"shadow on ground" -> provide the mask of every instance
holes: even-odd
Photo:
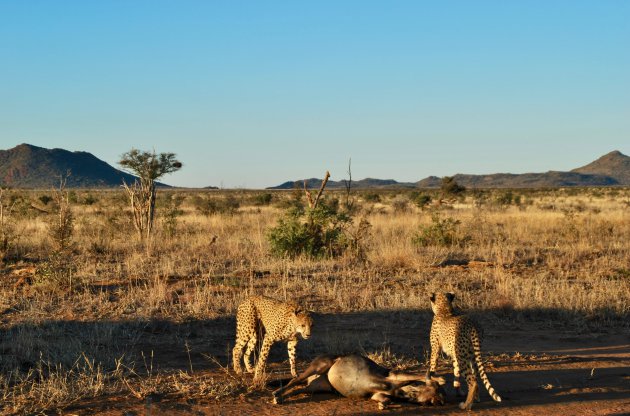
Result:
[[[482,402],[474,408],[482,410],[522,408],[539,404],[623,399],[628,397],[630,333],[625,325],[584,326],[589,317],[564,311],[535,309],[530,311],[518,311],[519,316],[550,317],[544,320],[524,320],[502,311],[473,311],[472,315],[485,328],[486,340],[482,350],[492,353],[494,368],[490,373],[491,383],[506,400],[499,405],[492,402],[486,392],[482,391]],[[110,370],[120,358],[139,374],[177,371],[217,372],[217,363],[207,357],[214,357],[222,366],[228,366],[235,335],[235,317],[221,317],[212,319],[175,322],[167,320],[87,321],[46,321],[8,325],[6,321],[0,332],[0,370],[5,373],[17,370],[25,373],[44,361],[70,368],[83,354]],[[432,315],[428,310],[413,311],[402,310],[330,314],[314,314],[314,325],[311,338],[298,343],[299,367],[304,368],[313,357],[325,353],[382,353],[424,362],[428,351],[428,336]],[[321,399],[302,397],[280,408],[271,406],[263,397],[252,406],[270,407],[268,414],[291,414],[291,407],[319,403],[325,407],[343,400],[330,395]],[[169,414],[217,414],[203,412],[212,402],[184,403],[164,401],[153,405]],[[277,343],[269,358],[272,378],[288,377],[286,344]],[[431,414],[447,414],[457,407],[453,404],[443,408],[431,408]],[[409,404],[390,411],[389,415],[407,414],[410,410]],[[450,382],[451,369],[446,360],[442,360],[441,370]],[[124,409],[129,400],[117,402]],[[451,403],[457,401],[450,390]],[[618,322],[623,317],[615,317],[611,322]]]

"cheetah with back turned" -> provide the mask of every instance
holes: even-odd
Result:
[[[432,377],[435,371],[440,350],[453,359],[454,375],[454,385],[459,396],[461,394],[459,378],[461,372],[467,381],[468,394],[465,402],[460,403],[459,408],[468,410],[472,409],[472,399],[479,399],[478,385],[475,369],[476,367],[480,377],[493,400],[500,403],[501,399],[489,382],[482,360],[480,346],[482,333],[480,329],[468,316],[455,314],[453,309],[452,302],[455,296],[453,293],[433,293],[430,298],[434,317],[431,328],[430,337],[431,352],[430,359],[430,367],[427,372],[427,378]]]
[[[241,360],[243,356],[243,348],[247,345],[244,358],[245,365],[247,373],[254,371],[254,379],[258,379],[263,374],[267,358],[272,344],[277,341],[287,341],[288,352],[292,376],[296,378],[297,374],[295,364],[296,354],[295,350],[299,334],[305,339],[309,338],[312,324],[312,320],[309,313],[294,302],[281,302],[265,296],[250,296],[238,306],[237,317],[236,340],[233,350],[233,369],[238,373],[242,373]],[[259,358],[254,370],[250,363],[250,357],[257,343],[261,328],[265,330]]]

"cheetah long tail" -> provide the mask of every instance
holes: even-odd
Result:
[[[485,371],[485,369],[482,361],[480,345],[480,340],[478,334],[475,332],[472,338],[475,358],[481,380],[483,381],[485,387],[490,395],[494,401],[501,402],[501,398],[496,392],[490,383]]]

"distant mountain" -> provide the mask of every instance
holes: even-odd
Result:
[[[570,172],[576,172],[584,174],[592,174],[605,175],[613,178],[617,180],[620,185],[630,185],[630,157],[625,155],[618,151],[612,151],[591,163],[579,168],[574,169]]]
[[[71,174],[67,181],[67,187],[114,187],[122,184],[123,179],[128,183],[133,183],[136,177],[117,169],[87,152],[72,152],[62,149],[48,149],[26,144],[21,144],[9,150],[0,150],[0,186],[36,188],[47,188],[59,185],[60,175],[64,175],[68,170]]]
[[[415,183],[402,182],[398,182],[392,179],[382,179],[367,178],[357,181],[352,181],[351,185],[353,189],[390,188],[411,188],[415,187]],[[265,188],[268,189],[276,189],[280,190],[285,189],[293,189],[296,187],[303,188],[305,180],[309,189],[319,188],[323,179],[311,178],[310,179],[293,181],[288,181],[276,186]],[[329,189],[345,189],[346,180],[337,181],[329,180],[326,186]]]
[[[610,186],[620,184],[617,180],[609,176],[585,174],[574,172],[549,171],[545,173],[536,173],[514,174],[503,173],[484,175],[458,174],[454,175],[454,179],[459,184],[471,188],[528,188],[551,187],[586,186]],[[431,176],[416,183],[417,187],[422,188],[437,188],[441,186],[441,178]]]
[[[465,174],[455,174],[454,178],[458,184],[471,188],[533,188],[550,187],[630,185],[630,158],[618,151],[613,151],[587,165],[569,172],[553,171],[542,173],[528,173],[520,174],[500,173],[483,175]],[[407,188],[411,187],[424,188],[440,188],[442,179],[436,176],[430,176],[415,183],[398,182],[394,180],[366,179],[359,181],[353,182],[353,188]],[[304,180],[290,181],[267,189],[291,189],[297,184],[302,189]],[[307,180],[308,188],[319,188],[322,179],[312,178]],[[329,181],[327,187],[334,189],[344,187],[344,181]]]

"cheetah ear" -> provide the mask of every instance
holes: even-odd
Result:
[[[294,310],[295,315],[303,314],[305,311],[302,307],[299,307],[295,308],[295,312]]]
[[[453,301],[455,297],[455,293],[451,292],[448,292],[446,295],[448,300],[451,302]]]
[[[430,298],[430,300],[432,303],[435,302],[435,297],[436,297],[435,293],[431,293]]]

